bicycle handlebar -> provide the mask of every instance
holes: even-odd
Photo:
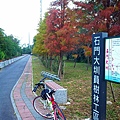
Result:
[[[32,92],[36,92],[36,91],[38,87],[39,86],[35,86],[33,90],[32,91]]]
[[[45,87],[44,83],[40,82],[36,84],[35,85],[35,86],[33,90],[33,92],[36,92],[39,86],[42,86],[44,89]]]
[[[44,89],[45,87],[44,83],[43,83],[46,78],[49,78],[55,80],[55,79],[59,81],[61,79],[56,75],[53,74],[43,71],[42,70],[41,75],[44,76],[40,81],[39,83],[35,84],[35,86],[33,90],[33,92],[36,92],[39,86],[42,86]]]

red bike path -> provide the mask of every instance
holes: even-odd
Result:
[[[16,115],[18,120],[46,120],[44,119],[39,115],[36,113],[32,105],[33,100],[35,97],[35,96],[32,91],[32,76],[33,78],[32,73],[32,57],[30,57],[28,62],[27,63],[25,68],[21,76],[16,84],[13,89],[11,93],[11,99],[15,112]]]

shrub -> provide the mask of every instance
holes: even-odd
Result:
[[[0,51],[0,60],[4,60],[5,56],[4,52],[2,51]]]

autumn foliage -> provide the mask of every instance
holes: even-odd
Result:
[[[67,0],[54,0],[51,4],[48,14],[45,21],[46,21],[46,30],[42,37],[41,39],[40,33],[41,34],[40,30],[39,32],[36,36],[36,43],[38,44],[35,46],[42,46],[35,49],[37,49],[41,50],[41,48],[44,48],[48,54],[54,56],[58,56],[60,63],[62,60],[64,55],[68,52],[75,51],[81,48],[85,50],[85,56],[90,57],[91,55],[91,41],[92,41],[91,37],[93,33],[102,32],[108,32],[109,36],[113,36],[120,35],[120,1],[112,0],[113,1],[107,0],[109,1],[101,0],[97,0],[94,2],[91,0],[88,2],[73,1]],[[69,3],[72,3],[72,7],[69,7]],[[42,39],[42,44],[38,42]]]

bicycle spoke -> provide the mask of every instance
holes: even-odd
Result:
[[[47,107],[47,104],[45,100],[41,100],[43,99],[39,96],[35,98],[33,102],[33,106],[36,112],[42,116],[46,118],[53,118],[53,114],[51,112]]]

